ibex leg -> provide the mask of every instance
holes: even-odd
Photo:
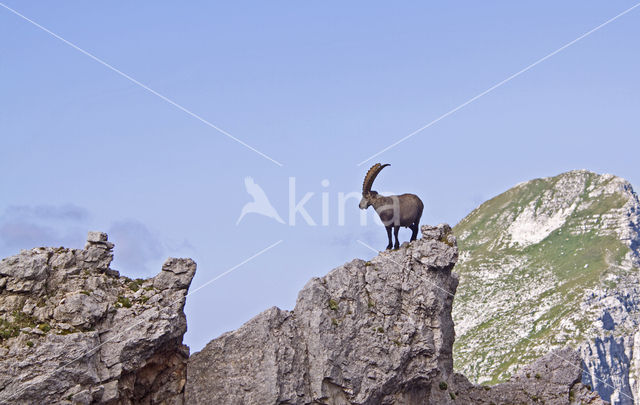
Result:
[[[412,231],[412,235],[410,241],[414,241],[417,239],[418,229],[418,225],[419,224],[415,223],[410,227]]]
[[[394,226],[394,228],[395,244],[394,249],[399,249],[399,242],[398,235],[400,227],[401,226]]]

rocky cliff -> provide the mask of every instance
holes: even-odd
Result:
[[[104,233],[90,233],[85,249],[37,248],[0,261],[0,366],[4,371],[0,377],[0,404],[52,403],[57,404],[402,404],[603,404],[598,395],[580,382],[583,373],[581,356],[571,348],[559,349],[518,370],[507,382],[493,386],[477,386],[453,370],[454,327],[451,312],[459,277],[452,270],[459,256],[456,241],[449,226],[422,226],[422,238],[395,251],[384,251],[370,261],[355,260],[335,269],[323,277],[312,279],[300,292],[293,312],[272,308],[260,314],[235,331],[220,336],[190,358],[181,338],[187,327],[183,311],[187,290],[195,271],[195,263],[188,259],[168,259],[158,275],[148,280],[130,280],[109,268],[112,246]]]
[[[580,170],[545,179],[538,179],[523,183],[484,203],[453,228],[462,250],[456,270],[460,275],[460,288],[452,311],[458,335],[454,348],[455,368],[476,382],[494,383],[504,381],[524,364],[544,354],[550,349],[569,345],[578,349],[586,368],[583,378],[584,383],[596,388],[603,398],[615,404],[631,404],[639,399],[640,357],[640,297],[640,204],[629,183],[618,177]]]
[[[384,251],[370,261],[355,260],[333,270],[323,277],[311,279],[300,292],[293,312],[272,308],[260,314],[235,331],[224,334],[190,357],[185,397],[188,404],[463,404],[580,404],[603,404],[598,396],[580,382],[582,372],[580,356],[569,348],[550,353],[530,366],[524,367],[507,382],[493,387],[473,385],[462,375],[453,373],[454,328],[451,310],[459,278],[452,271],[458,257],[456,240],[447,224],[436,227],[423,226],[421,239],[410,244],[406,243],[397,251]]]
[[[191,259],[168,259],[157,276],[146,280],[130,280],[109,268],[113,245],[104,233],[90,232],[86,246],[81,250],[58,248],[35,248],[0,261],[0,370],[0,404],[24,404],[65,403],[144,404],[155,403],[182,404],[186,375],[187,347],[182,344],[182,337],[186,330],[186,321],[183,311],[186,293],[197,266]]]

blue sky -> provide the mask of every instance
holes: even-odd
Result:
[[[480,203],[522,181],[582,168],[619,175],[638,185],[640,174],[637,158],[640,142],[640,7],[362,166],[356,164],[634,5],[633,1],[441,2],[321,2],[86,2],[4,1],[7,5],[283,164],[279,166],[243,146],[0,6],[0,256],[9,256],[24,248],[45,245],[82,247],[88,230],[105,230],[116,245],[113,267],[130,277],[154,276],[167,256],[190,256],[199,263],[192,290],[276,242],[283,242],[188,297],[186,310],[189,326],[185,339],[194,352],[219,334],[235,328],[271,305],[292,309],[299,289],[310,279],[354,258],[370,258],[373,253],[355,241],[359,239],[381,249],[386,245],[386,233],[369,212],[367,226],[360,226],[356,199],[345,205],[345,226],[338,225],[338,193],[359,192],[366,169],[377,161],[393,164],[381,173],[374,188],[380,191],[417,193],[426,203],[422,223],[456,223]],[[286,224],[250,213],[236,226],[243,205],[251,200],[243,181],[249,175],[260,185]],[[307,191],[313,193],[305,207],[318,226],[311,226],[298,214],[295,227],[288,223],[290,178],[295,177],[297,203]],[[329,226],[321,225],[322,193],[327,193]]]

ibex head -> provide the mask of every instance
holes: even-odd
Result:
[[[373,200],[379,195],[376,191],[372,191],[371,188],[376,177],[383,168],[391,164],[383,164],[377,163],[371,167],[365,176],[363,184],[362,198],[359,204],[359,209],[366,209],[373,204]]]

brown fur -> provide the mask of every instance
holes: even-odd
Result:
[[[373,206],[379,216],[387,231],[389,242],[387,249],[395,248],[399,249],[398,232],[400,227],[406,227],[412,229],[412,235],[410,241],[416,240],[419,227],[419,223],[423,210],[424,206],[419,197],[413,194],[407,194],[388,196],[379,195],[376,191],[371,190],[372,185],[375,178],[382,169],[389,165],[382,165],[378,162],[368,171],[363,184],[363,196],[359,205],[360,209],[366,209],[370,206]],[[393,243],[391,232],[393,227],[395,238],[395,246]]]

